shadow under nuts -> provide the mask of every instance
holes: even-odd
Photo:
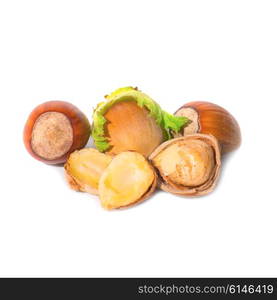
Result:
[[[165,191],[176,194],[191,196],[205,195],[211,192],[214,188],[217,182],[220,170],[221,160],[219,146],[216,138],[211,135],[198,134],[186,135],[188,136],[173,139],[162,144],[150,155],[149,159],[157,170],[160,177],[160,188]]]
[[[183,135],[196,133],[211,134],[217,138],[220,145],[222,154],[232,151],[236,149],[240,146],[241,142],[241,135],[240,128],[235,118],[225,109],[218,105],[209,102],[201,101],[194,101],[186,104],[176,111],[175,116],[184,116],[190,119],[190,124],[183,128]],[[181,135],[179,134],[174,134],[175,138]]]

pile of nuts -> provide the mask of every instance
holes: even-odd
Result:
[[[222,155],[238,148],[241,142],[240,128],[236,120],[227,110],[213,103],[200,101],[187,103],[176,111],[174,115],[164,112],[159,105],[147,95],[135,88],[126,87],[121,88],[106,96],[106,100],[98,104],[93,114],[93,122],[92,127],[86,116],[75,106],[67,102],[61,101],[50,101],[37,106],[29,116],[24,129],[24,144],[29,153],[35,158],[47,164],[60,164],[64,165],[66,179],[71,189],[98,195],[104,208],[109,209],[128,207],[146,199],[154,192],[157,187],[167,192],[185,196],[198,196],[208,194],[215,188],[220,172]],[[84,148],[91,134],[96,148]]]

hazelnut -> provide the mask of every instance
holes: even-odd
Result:
[[[176,111],[175,116],[184,116],[190,119],[190,124],[183,128],[182,135],[198,133],[210,134],[216,137],[221,147],[222,154],[232,151],[236,149],[240,146],[241,142],[241,137],[240,128],[236,120],[227,110],[223,108],[218,105],[208,102],[200,101],[194,101],[186,104]],[[180,136],[180,133],[173,136],[177,137]]]
[[[93,119],[93,129],[92,133],[97,149],[102,152],[108,152],[112,154],[117,154],[126,151],[135,151],[140,153],[147,157],[159,145],[164,141],[173,137],[172,132],[178,133],[188,122],[188,118],[173,116],[162,110],[158,104],[148,96],[135,88],[129,87],[125,87],[117,90],[110,95],[106,97],[106,101],[99,104],[94,112]]]
[[[29,116],[25,125],[24,132],[24,143],[27,150],[34,158],[49,164],[57,164],[64,163],[70,153],[85,146],[90,136],[90,125],[88,120],[86,117],[77,107],[70,103],[62,101],[48,101],[36,107]]]
[[[149,158],[153,165],[157,170],[160,177],[160,187],[162,190],[176,194],[185,195],[194,195],[196,196],[210,193],[214,188],[218,179],[221,163],[219,147],[217,140],[211,135],[197,134],[193,134],[182,137],[173,139],[162,144],[151,154]]]
[[[98,194],[98,188],[100,177],[111,161],[112,157],[108,155],[101,153],[97,150],[92,148],[84,148],[86,149],[77,150],[71,153],[64,167],[65,169],[66,178],[71,188],[75,190],[89,193],[94,194]]]
[[[99,194],[102,206],[107,209],[112,209],[126,207],[145,200],[153,193],[156,187],[156,174],[153,168],[145,158],[143,155],[135,152],[123,152],[115,156],[102,175],[99,182]]]

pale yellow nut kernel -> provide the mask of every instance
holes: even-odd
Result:
[[[158,154],[153,160],[155,166],[159,168],[164,175],[177,184],[188,186],[197,186],[202,184],[208,180],[213,169],[215,165],[214,155],[212,147],[203,141],[199,140],[189,140],[178,143],[172,144]]]
[[[100,178],[102,174],[112,160],[111,156],[101,153],[97,150],[92,148],[86,148],[79,151],[76,151],[71,154],[65,166],[67,177],[68,182],[73,189],[90,193],[94,194],[98,194],[98,186]]]
[[[143,199],[149,191],[156,180],[155,172],[143,155],[135,152],[122,152],[114,158],[104,172],[100,179],[99,186],[99,193],[102,206],[107,209],[119,208],[131,205]]]

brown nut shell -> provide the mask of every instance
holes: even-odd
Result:
[[[112,160],[112,156],[99,152],[98,150],[91,148],[84,148],[84,149],[73,151],[75,152],[71,153],[64,166],[66,179],[71,189],[77,191],[86,192],[91,194],[98,195],[98,189],[99,181],[104,171]]]
[[[239,125],[235,118],[225,109],[220,106],[213,103],[202,101],[194,101],[186,104],[177,110],[175,114],[177,116],[184,116],[190,119],[191,123],[183,129],[182,135],[184,135],[197,133],[210,134],[216,137],[218,140],[221,148],[222,154],[227,153],[236,149],[240,146],[241,142],[241,134]],[[175,137],[180,136],[175,134]]]
[[[162,190],[175,194],[187,196],[198,196],[207,194],[213,191],[215,187],[219,177],[221,165],[221,157],[219,145],[217,140],[213,135],[196,134],[192,134],[182,137],[173,139],[163,143],[151,154],[149,158],[159,175],[159,185]]]
[[[63,101],[48,101],[37,106],[31,113],[28,118],[24,128],[23,138],[26,149],[35,159],[50,164],[60,164],[65,162],[69,154],[78,149],[84,148],[90,136],[90,131],[91,127],[87,118],[77,107],[70,103]]]
[[[149,198],[156,188],[157,182],[157,176],[155,170],[148,161],[142,154],[132,151],[125,151],[127,152],[122,152],[114,157],[112,161],[102,174],[99,183],[99,195],[102,207],[109,210],[113,209],[124,208],[137,204]]]

